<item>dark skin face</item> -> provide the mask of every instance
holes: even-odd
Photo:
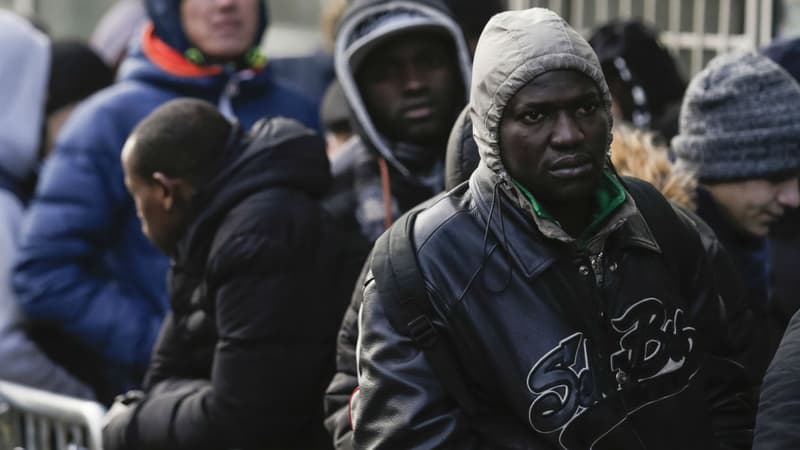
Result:
[[[361,65],[356,78],[367,109],[378,130],[391,140],[406,142],[423,146],[445,146],[453,121],[464,103],[464,87],[460,77],[453,45],[442,35],[430,33],[413,33],[393,38],[372,50]]]
[[[121,157],[125,176],[124,181],[127,189],[135,201],[136,211],[142,225],[142,232],[149,239],[163,252],[168,255],[172,255],[178,241],[190,223],[192,216],[191,201],[194,191],[193,186],[185,180],[178,178],[170,178],[159,172],[144,178],[138,171],[136,147],[136,139],[134,134],[125,144]]]
[[[601,178],[608,141],[608,116],[599,90],[592,80],[581,73],[569,70],[558,70],[545,73],[535,78],[517,92],[506,106],[500,128],[501,159],[511,177],[526,187],[561,224],[573,236],[578,234],[589,224],[593,195]]]

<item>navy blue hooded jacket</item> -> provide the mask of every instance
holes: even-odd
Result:
[[[54,153],[44,168],[22,232],[22,243],[13,281],[24,311],[32,320],[55,326],[86,349],[98,366],[111,372],[104,381],[94,381],[96,389],[110,395],[135,386],[147,365],[162,320],[168,308],[166,289],[167,258],[151,245],[142,233],[133,202],[124,186],[120,155],[124,142],[135,125],[159,105],[177,97],[190,96],[217,104],[223,112],[235,116],[243,127],[249,127],[260,117],[280,115],[296,119],[308,126],[318,130],[317,108],[298,93],[276,83],[268,70],[237,70],[230,66],[196,66],[183,57],[175,36],[178,10],[170,0],[148,0],[148,10],[156,23],[145,30],[139,43],[123,63],[117,83],[81,104],[58,137]],[[157,30],[170,30],[162,39]]]

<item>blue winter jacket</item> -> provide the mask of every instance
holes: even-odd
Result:
[[[188,96],[207,100],[234,114],[243,127],[249,128],[260,117],[279,115],[294,118],[315,129],[319,129],[316,106],[293,91],[275,82],[269,70],[262,70],[249,77],[225,67],[218,75],[177,76],[166,62],[156,62],[144,43],[134,49],[122,66],[118,82],[80,105],[59,136],[54,154],[45,165],[23,229],[20,257],[15,267],[13,282],[25,313],[33,320],[54,324],[99,354],[105,364],[140,373],[146,366],[162,320],[168,308],[166,293],[166,274],[169,261],[143,236],[133,201],[124,187],[120,156],[124,142],[135,125],[156,107],[174,98]],[[146,43],[152,32],[150,28],[144,32],[142,42]],[[129,388],[129,384],[115,387],[116,391]]]

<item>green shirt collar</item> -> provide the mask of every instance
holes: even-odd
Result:
[[[598,230],[606,218],[618,207],[626,200],[626,192],[617,178],[610,170],[604,170],[599,188],[595,193],[593,202],[594,210],[590,224],[584,230],[578,238],[578,243],[581,247]],[[561,226],[558,222],[536,199],[531,192],[518,182],[512,179],[513,183],[524,195],[530,203],[535,214],[541,218],[555,223]]]

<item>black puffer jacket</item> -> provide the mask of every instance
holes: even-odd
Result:
[[[338,241],[317,201],[331,181],[321,140],[310,131],[289,120],[280,118],[258,123],[245,142],[246,147],[199,195],[200,215],[181,240],[170,273],[171,312],[161,332],[146,379],[146,398],[105,431],[107,448],[164,449],[322,449],[330,447],[330,440],[322,425],[322,390],[332,374],[335,336],[345,305],[331,297],[340,256],[336,247]]]

